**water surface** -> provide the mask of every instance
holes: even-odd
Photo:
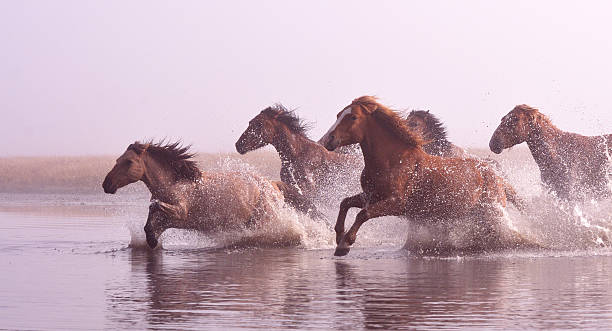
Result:
[[[109,197],[101,195],[70,196],[68,195],[0,195],[0,328],[13,329],[265,329],[332,329],[351,330],[367,328],[398,329],[465,328],[499,329],[558,328],[600,329],[612,326],[612,254],[609,249],[512,251],[462,257],[418,258],[401,249],[401,243],[380,245],[377,240],[367,241],[344,258],[334,258],[329,247],[262,249],[224,249],[212,248],[191,239],[183,246],[180,238],[164,249],[129,248],[135,230],[146,217],[147,196]]]

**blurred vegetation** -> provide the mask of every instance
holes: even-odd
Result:
[[[103,192],[101,185],[106,175],[114,165],[117,156],[85,156],[63,157],[12,157],[0,158],[0,192],[5,193],[95,193]],[[259,174],[271,179],[279,179],[280,161],[275,151],[264,150],[251,152],[243,156],[236,153],[199,153],[196,157],[201,169],[205,171],[217,169],[226,159],[237,160],[250,164]],[[142,185],[130,185],[123,189],[127,191],[141,191],[147,189]]]

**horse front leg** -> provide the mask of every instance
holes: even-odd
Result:
[[[358,213],[354,223],[349,230],[337,243],[337,247],[334,254],[336,256],[343,256],[348,254],[350,250],[350,246],[353,245],[356,239],[357,232],[363,223],[370,219],[388,215],[400,215],[401,211],[399,199],[395,198],[389,198],[384,200],[378,201],[369,205]]]
[[[156,208],[160,210],[167,215],[168,218],[172,219],[181,220],[185,220],[187,217],[187,210],[183,204],[181,203],[176,204],[172,204],[164,202],[157,200],[153,200],[149,208]]]
[[[344,235],[345,225],[345,220],[349,209],[354,207],[363,208],[366,202],[366,195],[362,191],[362,193],[343,199],[340,205],[339,213],[337,219],[334,229],[336,233],[336,240],[337,246],[341,240]]]

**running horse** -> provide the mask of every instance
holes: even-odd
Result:
[[[423,138],[426,141],[422,148],[427,154],[448,157],[462,157],[468,154],[461,148],[448,141],[446,129],[440,120],[428,110],[412,110],[406,118],[406,123],[410,129],[418,132]]]
[[[542,183],[560,198],[567,200],[572,200],[590,197],[605,197],[610,195],[608,184],[610,154],[612,147],[612,135],[588,136],[563,131],[552,124],[549,118],[530,106],[524,104],[517,106],[501,119],[501,123],[494,132],[489,143],[490,150],[497,154],[510,147],[525,142],[540,170]]]
[[[482,158],[472,155],[460,147],[454,144],[448,140],[446,129],[441,121],[433,114],[428,110],[412,110],[406,118],[406,123],[411,130],[416,131],[422,136],[425,141],[422,149],[428,154],[446,157],[476,158],[487,163],[499,174],[503,174],[502,167],[498,162],[488,157]],[[515,190],[509,185],[506,190],[511,191]],[[520,202],[523,206],[526,203]]]
[[[329,188],[334,188],[334,180],[330,180],[330,174],[336,174],[359,164],[359,158],[355,155],[331,152],[316,142],[311,140],[306,133],[307,127],[297,115],[280,104],[276,104],[263,110],[250,121],[248,126],[234,145],[238,153],[243,154],[271,144],[277,151],[281,160],[281,166],[280,175],[281,181],[295,188],[311,201],[320,194],[322,189]],[[343,182],[347,182],[347,178],[342,178]]]
[[[337,248],[334,255],[340,256],[348,254],[350,247],[355,241],[359,227],[370,219],[388,215],[405,216],[414,221],[434,221],[441,222],[471,217],[490,235],[492,226],[499,221],[507,199],[514,203],[514,196],[506,194],[506,185],[501,177],[497,176],[491,169],[475,159],[445,158],[428,154],[423,151],[424,142],[420,135],[411,131],[404,120],[396,113],[378,102],[374,97],[365,96],[358,98],[338,113],[336,122],[319,141],[330,151],[344,145],[359,144],[363,154],[365,166],[361,175],[362,193],[342,199],[335,227]],[[362,208],[348,232],[345,232],[345,220],[348,210],[353,207]]]
[[[163,231],[169,228],[193,229],[205,232],[214,232],[242,228],[267,222],[273,222],[274,208],[268,202],[284,198],[286,188],[282,183],[275,182],[250,174],[230,172],[203,172],[198,168],[188,147],[183,147],[178,143],[144,143],[134,142],[117,160],[114,166],[106,176],[102,184],[105,193],[114,194],[119,188],[138,181],[143,181],[151,193],[151,202],[147,222],[144,229],[148,245],[152,248],[157,246],[159,237]]]

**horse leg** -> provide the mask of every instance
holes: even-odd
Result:
[[[370,219],[388,215],[399,215],[401,212],[400,204],[397,198],[391,198],[383,200],[374,203],[361,210],[357,215],[354,223],[346,234],[343,236],[338,244],[334,255],[339,256],[345,256],[350,250],[350,246],[355,242],[357,233],[361,225]]]
[[[311,217],[316,218],[323,219],[324,215],[318,211],[315,205],[295,188],[283,182],[279,181],[273,181],[272,184],[283,194],[284,200],[288,205],[303,213],[307,214]]]
[[[339,212],[335,226],[336,240],[337,246],[340,242],[344,235],[345,226],[345,220],[347,213],[349,209],[355,207],[362,208],[365,206],[365,202],[366,198],[365,193],[362,193],[343,199],[341,203]]]
[[[518,195],[514,188],[508,183],[504,181],[503,186],[504,184],[504,190],[506,197],[506,199],[514,205],[521,213],[525,211],[527,205],[525,201],[519,196]]]
[[[150,208],[152,207],[156,207],[167,215],[169,218],[174,219],[183,220],[187,218],[187,212],[184,206],[180,204],[176,205],[163,202],[158,200],[154,200],[151,204]]]

